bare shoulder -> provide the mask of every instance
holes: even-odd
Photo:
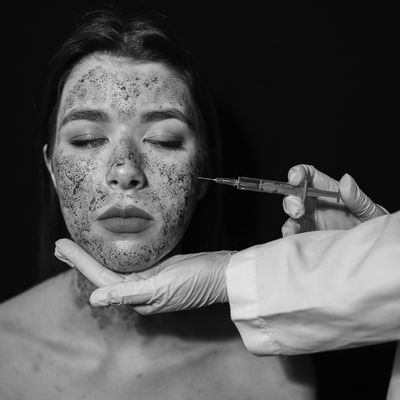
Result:
[[[247,393],[252,394],[253,398],[263,398],[267,392],[273,399],[283,399],[292,398],[310,400],[316,398],[315,389],[315,379],[314,370],[310,358],[307,356],[285,357],[281,356],[259,357],[248,352],[239,337],[228,341],[219,347],[219,362],[225,367],[217,369],[233,377],[232,387],[239,387]]]
[[[0,335],[11,333],[15,334],[15,330],[19,327],[33,325],[40,325],[43,318],[46,318],[47,310],[53,308],[57,307],[57,302],[62,302],[64,296],[68,293],[66,289],[69,281],[68,273],[64,273],[45,281],[18,295],[0,304]],[[58,297],[54,295],[58,293]]]
[[[39,365],[35,360],[40,356],[40,349],[48,336],[43,334],[45,329],[49,330],[54,315],[52,311],[54,305],[48,303],[58,301],[54,293],[59,292],[62,299],[63,286],[67,286],[67,277],[63,274],[46,281],[5,302],[0,305],[0,399],[23,399],[25,395],[18,392],[21,382],[28,379]]]

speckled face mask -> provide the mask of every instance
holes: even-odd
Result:
[[[186,86],[176,74],[161,64],[153,63],[141,64],[125,59],[102,55],[88,57],[73,70],[64,87],[57,119],[56,139],[52,160],[53,172],[63,214],[72,238],[105,266],[115,271],[126,273],[143,270],[152,266],[175,247],[185,232],[198,198],[197,179],[201,166],[202,154],[200,143],[191,121],[191,101]]]

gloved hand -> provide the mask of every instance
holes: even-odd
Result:
[[[349,229],[365,221],[388,213],[384,208],[376,204],[366,195],[361,191],[354,180],[350,175],[346,174],[341,178],[339,182],[331,178],[327,175],[319,171],[310,165],[301,164],[291,168],[288,173],[288,179],[290,184],[297,185],[303,185],[306,179],[309,187],[332,191],[340,191],[341,199],[338,204],[335,199],[322,197],[318,198],[310,197],[306,197],[304,202],[300,197],[294,196],[286,196],[283,201],[283,206],[284,210],[290,217],[282,227],[282,235],[287,236],[302,232],[317,230]]]
[[[228,301],[225,272],[233,252],[223,251],[174,256],[145,271],[124,276],[114,273],[101,265],[78,245],[69,239],[61,239],[56,242],[55,254],[57,258],[71,266],[75,267],[93,283],[100,288],[92,292],[89,301],[94,306],[101,306],[121,304],[129,304],[139,313],[144,315],[149,314],[193,309],[217,303],[223,303]]]

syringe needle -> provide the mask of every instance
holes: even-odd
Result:
[[[199,177],[199,179],[213,181],[217,183],[232,186],[237,186],[238,182],[237,179],[229,178],[217,178],[211,179],[213,178],[207,178]]]

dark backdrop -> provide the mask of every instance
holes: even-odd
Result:
[[[223,131],[226,176],[252,176],[285,181],[288,168],[296,163],[309,163],[337,179],[348,171],[373,199],[391,211],[398,209],[399,148],[394,142],[398,124],[394,112],[394,62],[393,10],[337,3],[333,6],[318,6],[308,2],[281,2],[279,8],[264,6],[262,2],[248,1],[235,5],[227,1],[113,1],[121,10],[154,9],[165,15],[186,46],[191,49],[217,102]],[[3,92],[6,106],[3,110],[3,192],[6,227],[3,232],[4,259],[11,254],[8,261],[2,263],[1,300],[5,300],[32,286],[37,274],[36,253],[34,242],[38,184],[35,143],[37,139],[37,111],[48,62],[70,28],[72,17],[85,8],[100,3],[80,0],[22,7],[20,3],[8,4],[3,11],[3,20],[7,27],[7,34],[2,37]],[[352,350],[323,353],[313,357],[317,365],[321,399],[384,398],[395,346],[391,343]],[[232,240],[231,248],[238,249],[277,238],[285,218],[279,196],[245,193],[228,188],[230,195],[226,208]]]

